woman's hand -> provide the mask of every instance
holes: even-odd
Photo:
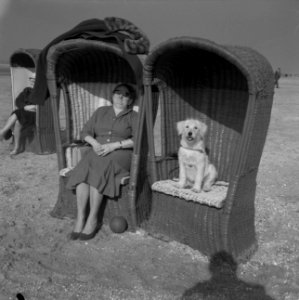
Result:
[[[102,146],[96,139],[91,136],[88,135],[84,137],[84,141],[91,145],[93,149],[94,152],[99,155],[102,148]]]
[[[119,142],[114,142],[116,143],[110,143],[102,145],[101,144],[101,148],[99,152],[100,153],[96,153],[100,156],[105,156],[110,153],[119,148],[120,145]]]
[[[92,147],[95,153],[99,155],[102,153],[102,145],[96,141],[97,142],[92,143]]]
[[[110,153],[117,149],[118,149],[122,148],[120,142],[114,142],[101,145],[97,140],[92,137],[88,135],[83,139],[92,146],[93,150],[97,155],[101,156],[105,156]]]

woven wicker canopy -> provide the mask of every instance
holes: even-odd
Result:
[[[73,82],[119,82],[122,75],[119,68],[124,69],[131,69],[131,75],[125,74],[124,81],[133,84],[137,84],[138,74],[142,75],[142,65],[140,60],[137,55],[130,55],[126,54],[116,45],[98,41],[93,41],[82,39],[76,39],[74,40],[67,40],[55,45],[50,48],[47,57],[48,70],[47,73],[48,83],[52,80],[70,80]]]
[[[223,77],[221,85],[227,88],[247,89],[249,94],[262,93],[264,94],[273,93],[272,84],[273,71],[271,66],[266,58],[256,51],[250,48],[237,46],[228,46],[220,45],[208,40],[194,37],[180,37],[170,39],[153,48],[144,65],[144,84],[151,83],[152,80],[157,78],[162,80],[166,78],[171,79],[176,71],[185,70],[186,73],[180,74],[188,86],[188,80],[198,76],[200,71],[202,77],[207,76],[204,82],[213,86],[213,74],[221,72],[222,76],[229,75],[230,78]],[[233,76],[239,76],[243,76],[243,82],[236,84],[233,80]],[[192,80],[189,85],[193,84]]]
[[[38,57],[41,51],[42,50],[36,49],[23,49],[21,48],[14,52],[10,57],[10,66],[13,67],[14,67],[35,68],[36,66]]]

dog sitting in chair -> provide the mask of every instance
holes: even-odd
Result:
[[[217,171],[214,165],[210,164],[205,148],[204,138],[207,131],[207,125],[198,120],[192,119],[186,119],[188,120],[177,122],[177,128],[178,132],[181,137],[180,146],[178,153],[179,167],[179,181],[175,183],[175,186],[179,188],[191,188],[194,192],[198,193],[202,191],[210,191],[212,186],[215,182],[217,177]]]

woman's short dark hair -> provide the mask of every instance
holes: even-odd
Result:
[[[113,92],[114,94],[116,90],[117,91],[118,88],[122,87],[126,87],[128,90],[130,94],[130,99],[131,97],[132,101],[131,105],[133,105],[133,104],[136,100],[137,96],[135,88],[131,85],[127,83],[121,83],[117,85],[116,85],[114,89],[113,88]]]

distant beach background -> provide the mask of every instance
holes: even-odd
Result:
[[[8,64],[0,64],[0,75],[9,75],[10,73],[10,69]]]

